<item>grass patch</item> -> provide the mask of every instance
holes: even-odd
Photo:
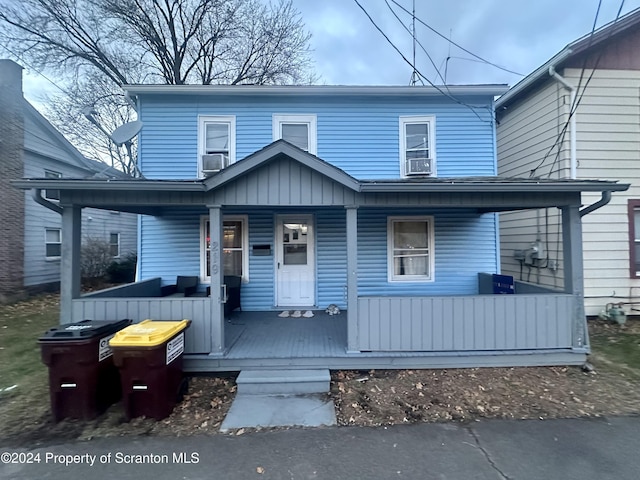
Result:
[[[618,327],[608,327],[609,328],[597,329],[591,336],[591,340],[593,352],[597,360],[607,362],[608,366],[640,379],[640,333],[636,333],[637,329],[633,328],[626,331]]]
[[[5,432],[21,428],[26,419],[38,420],[49,410],[48,385],[48,369],[41,361],[40,348],[36,340],[47,330],[59,322],[59,306],[56,296],[45,296],[38,299],[0,307],[0,378],[0,424]]]

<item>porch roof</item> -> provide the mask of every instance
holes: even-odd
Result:
[[[485,177],[365,179],[360,181],[337,167],[282,140],[278,140],[206,179],[172,180],[158,180],[141,178],[121,179],[101,179],[45,178],[15,180],[11,184],[22,189],[33,189],[38,197],[38,190],[49,189],[61,190],[61,204],[67,204],[156,215],[160,214],[163,207],[220,205],[231,206],[333,206],[394,207],[473,208],[483,212],[574,205],[580,205],[580,192],[611,192],[628,190],[629,184],[603,180],[562,180],[527,178]],[[47,200],[37,199],[41,203]]]

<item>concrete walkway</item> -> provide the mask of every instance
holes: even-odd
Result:
[[[428,479],[569,480],[640,479],[640,417],[620,418],[592,419],[513,421],[481,421],[467,425],[451,424],[426,424],[376,428],[334,427],[249,433],[240,436],[220,435],[208,437],[105,439],[25,450],[0,449],[3,453],[0,474],[1,479],[51,479],[88,478],[92,480],[111,479],[217,479]],[[22,464],[5,462],[13,460],[17,462],[36,461],[36,456],[40,463]],[[153,464],[126,463],[146,460],[157,462]]]

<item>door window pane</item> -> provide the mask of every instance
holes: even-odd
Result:
[[[288,265],[307,265],[307,244],[302,244],[286,245],[285,243],[284,248],[283,264]]]
[[[283,226],[283,263],[286,265],[307,265],[307,239],[308,225],[305,223],[285,223]]]

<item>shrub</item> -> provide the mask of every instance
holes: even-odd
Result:
[[[135,277],[135,272],[137,260],[137,257],[135,253],[128,253],[121,259],[118,261],[114,259],[107,269],[107,273],[109,277],[109,281],[112,283],[130,283],[134,281]]]
[[[102,239],[94,237],[86,237],[81,248],[81,272],[82,278],[89,279],[100,279],[106,276],[108,268],[113,260],[110,251],[110,246],[108,242]]]

